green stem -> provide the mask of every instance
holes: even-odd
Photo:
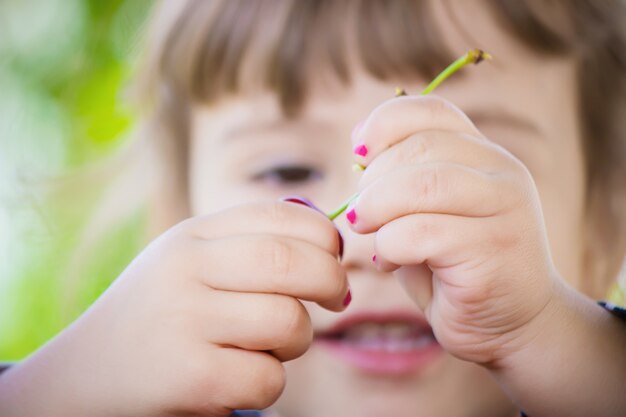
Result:
[[[331,220],[333,220],[336,218],[347,209],[347,208],[352,201],[357,198],[359,194],[357,192],[348,199],[339,207],[334,211],[328,214],[327,213],[327,217]]]
[[[422,92],[421,95],[425,96],[435,90],[439,85],[453,74],[465,66],[472,63],[477,64],[484,60],[488,60],[492,58],[490,54],[478,49],[474,49],[469,51],[464,55],[453,62],[434,79],[430,83]]]
[[[433,91],[442,83],[453,74],[465,66],[472,63],[477,64],[484,60],[488,60],[492,58],[490,54],[479,49],[473,49],[468,52],[453,62],[431,81],[425,89],[421,93],[422,97]],[[358,197],[358,192],[349,198],[340,206],[326,216],[331,220],[333,220],[346,210],[350,203]],[[395,94],[397,96],[407,95],[403,89],[397,87]]]

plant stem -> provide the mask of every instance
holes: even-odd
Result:
[[[422,96],[427,95],[433,91],[442,83],[453,74],[468,64],[477,64],[484,60],[489,60],[493,58],[490,54],[479,49],[473,49],[457,59],[452,63],[433,79],[421,93]],[[333,220],[346,210],[350,203],[358,197],[358,192],[349,198],[340,206],[335,210],[327,214],[327,217],[331,220]],[[404,89],[400,88],[396,88],[395,95],[397,97],[407,95]]]
[[[489,60],[493,58],[490,54],[479,49],[472,49],[464,55],[453,62],[434,79],[430,83],[420,94],[424,96],[436,89],[439,85],[453,74],[465,66],[472,63],[477,64],[484,60]]]
[[[347,209],[347,208],[352,201],[357,198],[359,194],[357,192],[348,199],[339,207],[334,211],[328,214],[327,213],[327,217],[331,220],[333,220],[336,218]]]

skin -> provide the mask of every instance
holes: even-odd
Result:
[[[251,94],[208,108],[196,108],[192,133],[192,212],[205,214],[246,200],[299,193],[308,197],[327,212],[356,190],[362,191],[356,206],[359,222],[351,229],[343,216],[337,221],[345,238],[344,266],[348,273],[354,296],[351,311],[397,307],[416,308],[412,298],[424,307],[430,303],[421,294],[431,292],[427,269],[413,266],[434,253],[405,254],[399,259],[401,247],[424,250],[443,229],[450,234],[476,236],[477,241],[439,241],[436,250],[455,251],[477,246],[482,252],[464,251],[463,260],[486,258],[485,268],[520,271],[515,280],[525,284],[527,274],[536,277],[532,285],[518,287],[502,299],[501,308],[516,308],[531,300],[520,320],[526,320],[546,304],[546,298],[538,299],[533,291],[547,286],[557,274],[576,286],[582,283],[580,257],[582,248],[581,227],[584,220],[584,176],[580,132],[576,117],[575,74],[573,61],[544,58],[525,48],[494,24],[483,10],[458,4],[459,12],[473,21],[472,34],[496,59],[456,75],[436,92],[450,101],[411,97],[389,100],[398,85],[418,91],[428,80],[394,80],[380,83],[356,68],[352,87],[325,88],[321,79],[299,120],[285,122],[273,96]],[[420,375],[401,381],[361,375],[314,345],[303,358],[286,364],[289,383],[274,410],[281,416],[296,417],[334,415],[375,416],[380,415],[417,416],[515,415],[514,407],[485,369],[447,354]],[[284,162],[317,168],[325,178],[297,184],[250,181],[251,176]],[[445,191],[431,196],[423,196],[440,165],[455,163],[479,172],[491,169],[499,174],[494,180],[444,174]],[[448,227],[443,216],[418,216],[409,224],[391,221],[406,213],[405,207],[458,215]],[[311,305],[309,309],[314,328],[323,329],[336,320],[335,316]],[[463,41],[463,35],[452,29],[443,32],[458,55],[477,45]],[[515,237],[525,228],[535,231],[523,245],[529,250],[509,249],[504,256],[502,246],[516,246]],[[368,157],[364,159],[350,153],[358,141],[369,147]],[[456,356],[482,361],[491,360],[481,352],[471,355],[454,347]],[[369,165],[364,174],[355,174],[349,169],[355,161]],[[363,130],[350,142],[351,131],[361,121],[366,121]],[[441,10],[436,10],[444,28],[454,28]],[[392,274],[388,261],[407,266]],[[394,276],[407,282],[409,298]],[[427,316],[438,318],[443,312],[429,308]],[[459,282],[471,267],[458,267]],[[418,230],[420,237],[402,232],[405,226],[410,231]],[[445,299],[449,306],[459,305],[458,299]],[[459,112],[463,109],[480,131]],[[487,213],[490,217],[482,221],[473,218]],[[370,262],[375,252],[380,265]],[[414,201],[401,200],[411,194]],[[479,285],[490,285],[490,277]]]
[[[271,408],[282,417],[363,416],[513,416],[516,410],[511,400],[534,416],[617,415],[626,405],[618,387],[624,365],[625,328],[574,289],[582,285],[580,260],[585,191],[573,62],[534,55],[493,25],[484,10],[469,7],[466,12],[498,61],[447,84],[438,92],[444,97],[388,99],[395,85],[424,84],[424,80],[375,81],[355,67],[353,85],[328,89],[320,80],[298,120],[284,120],[273,94],[249,93],[225,99],[211,107],[194,107],[190,160],[192,217],[152,241],[87,313],[58,337],[0,378],[0,414],[4,416],[223,416],[238,408]],[[342,310],[349,284],[353,295],[350,311],[396,307],[423,311],[447,353],[419,373],[399,378],[377,378],[364,375],[333,359],[311,341],[315,330],[327,328]],[[276,200],[285,194],[303,194],[327,211],[356,190],[361,192],[353,207],[358,219],[350,226],[343,217],[335,225],[311,208]],[[274,170],[286,164],[313,168],[315,175],[300,183],[284,183]],[[461,34],[449,29],[444,36],[460,55],[467,47]],[[363,144],[370,150],[365,158],[351,154],[354,144]],[[345,239],[345,254],[339,262],[337,226]],[[368,166],[362,175],[350,171],[353,161]],[[602,351],[588,342],[602,339]]]
[[[453,8],[473,22],[471,34],[497,58],[475,70],[470,68],[437,91],[451,101],[408,98],[389,100],[395,86],[424,85],[427,80],[378,82],[356,68],[352,87],[326,89],[321,79],[299,120],[285,122],[273,96],[248,94],[210,108],[196,108],[192,133],[192,212],[206,213],[249,199],[300,193],[328,212],[357,188],[362,194],[355,207],[359,220],[350,230],[344,218],[338,221],[347,244],[343,264],[348,273],[354,296],[351,311],[411,306],[410,298],[423,308],[449,353],[422,374],[402,381],[369,377],[352,370],[314,345],[303,358],[286,364],[289,383],[273,411],[282,416],[359,415],[429,416],[516,415],[513,406],[486,369],[457,359],[464,359],[486,364],[499,377],[500,357],[525,346],[534,333],[523,330],[546,306],[565,281],[580,289],[583,284],[581,259],[585,188],[580,128],[578,124],[574,63],[568,59],[546,59],[521,45],[493,22],[484,9],[456,4]],[[509,310],[524,312],[513,320],[504,319],[504,328],[489,329],[503,335],[493,339],[485,350],[473,351],[486,335],[460,340],[450,327],[485,327],[485,323],[468,322],[462,317],[474,306],[449,293],[451,287],[474,278],[477,291],[464,296],[486,302],[488,288],[505,290],[489,317],[510,316]],[[324,178],[296,184],[250,181],[258,172],[285,163],[317,168]],[[450,29],[443,34],[459,55],[472,46],[460,32]],[[335,320],[333,315],[312,306],[308,309],[315,329],[323,329]],[[370,150],[366,159],[350,155],[350,148],[364,142]],[[442,11],[434,6],[442,28],[455,28]],[[369,165],[363,176],[348,171],[353,162]],[[408,209],[438,213],[406,217]],[[420,262],[437,267],[435,281]],[[365,120],[363,129],[347,141],[356,124]],[[588,300],[579,301],[588,311],[597,312]],[[393,276],[405,283],[406,292],[402,292]],[[430,296],[434,287],[439,289],[434,303]],[[468,121],[458,108],[462,108],[475,123]],[[516,271],[503,278],[498,271]],[[370,261],[374,252],[378,258],[377,266]],[[455,172],[456,164],[469,172]],[[445,257],[458,251],[459,259]],[[442,190],[434,186],[434,174]]]

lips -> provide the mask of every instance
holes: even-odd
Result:
[[[337,322],[331,327],[316,334],[316,343],[339,360],[359,370],[371,373],[389,375],[400,375],[417,372],[424,368],[439,356],[441,349],[436,341],[429,325],[422,317],[412,312],[404,311],[364,312],[354,313]]]

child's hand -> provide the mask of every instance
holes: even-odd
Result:
[[[523,164],[503,148],[487,140],[461,111],[442,99],[430,96],[392,99],[378,107],[352,135],[358,162],[367,166],[359,185],[360,195],[346,213],[356,232],[363,233],[375,232],[375,254],[378,267],[388,271],[396,270],[408,292],[424,310],[438,340],[445,349],[459,358],[491,365],[533,338],[530,323],[551,302],[554,286],[559,283],[550,255],[538,194],[530,174]]]
[[[85,416],[160,416],[183,415],[226,416],[234,409],[258,409],[267,407],[277,399],[286,383],[282,362],[299,357],[309,348],[313,334],[309,316],[299,299],[313,301],[332,311],[343,311],[349,284],[337,258],[340,242],[337,230],[324,215],[304,206],[286,202],[243,205],[213,215],[189,219],[167,231],[138,256],[112,286],[82,318],[39,354],[39,369],[45,368],[54,382],[43,388],[42,398],[35,396],[44,408],[39,414],[6,414],[10,415]]]

